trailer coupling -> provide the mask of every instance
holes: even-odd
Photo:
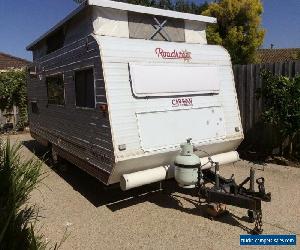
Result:
[[[211,163],[215,165],[215,171],[208,169],[202,171],[200,166],[198,169],[198,182],[197,184],[199,200],[204,197],[208,203],[218,203],[236,206],[242,208],[248,209],[248,217],[251,222],[255,222],[255,226],[251,233],[256,234],[260,234],[263,232],[262,225],[262,210],[261,201],[270,202],[271,200],[271,193],[266,193],[264,183],[265,181],[263,177],[256,179],[256,183],[258,187],[258,191],[255,191],[255,171],[252,167],[250,170],[250,176],[245,179],[244,181],[239,184],[236,183],[233,174],[229,180],[219,175],[219,165],[216,161]],[[206,184],[211,183],[214,185],[211,187],[207,187]],[[244,187],[249,181],[249,188]]]
[[[194,190],[199,198],[199,202],[201,202],[201,197],[205,199],[212,209],[210,210],[214,216],[220,214],[225,210],[222,205],[226,204],[248,209],[248,215],[251,221],[256,223],[252,233],[258,234],[262,233],[262,214],[261,201],[271,202],[271,194],[265,192],[264,179],[263,177],[256,179],[256,182],[258,186],[258,191],[255,191],[255,173],[253,168],[250,169],[250,176],[245,179],[242,183],[238,184],[236,183],[233,175],[228,179],[220,176],[219,169],[220,162],[214,160],[206,151],[193,147],[191,142],[192,138],[188,138],[185,143],[181,144],[181,151],[179,155],[177,155],[174,161],[175,168],[174,175],[175,179],[180,187]],[[206,163],[201,160],[193,151],[201,151],[207,154],[208,158]],[[249,188],[244,187],[249,181]],[[210,169],[214,167],[214,172]],[[209,183],[211,185],[205,185]]]

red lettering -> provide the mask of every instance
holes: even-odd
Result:
[[[192,105],[192,98],[189,98],[186,100],[189,105]]]
[[[163,51],[161,48],[157,48],[156,47],[155,52],[159,58],[160,56],[165,57],[162,55]]]
[[[192,99],[193,98],[175,98],[177,99],[172,99],[172,105],[173,107],[184,106],[193,106]]]
[[[174,50],[170,52],[171,51],[165,51],[161,48],[157,48],[156,47],[155,52],[159,59],[160,57],[164,59],[184,59],[184,61],[188,61],[193,58],[191,58],[191,52],[186,51],[188,50],[180,51],[176,51],[174,48]]]

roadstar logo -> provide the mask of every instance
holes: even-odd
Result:
[[[156,47],[155,52],[158,57],[158,58],[169,59],[183,59],[185,61],[190,61],[192,59],[191,56],[191,52],[187,51],[188,50],[176,51],[175,49],[172,51],[166,51],[161,48],[157,48]]]

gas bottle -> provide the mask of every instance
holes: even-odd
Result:
[[[198,180],[198,167],[199,169],[201,163],[199,157],[192,152],[194,152],[193,147],[191,143],[192,139],[190,137],[186,142],[180,145],[181,149],[181,150],[180,154],[176,156],[174,163],[175,167],[175,179],[178,183],[178,185],[184,188],[194,188]]]

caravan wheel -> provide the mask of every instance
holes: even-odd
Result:
[[[51,151],[50,149],[51,154],[50,157],[51,161],[51,165],[57,170],[63,172],[67,171],[68,169],[68,162],[61,157],[52,145],[51,146]]]
[[[59,162],[59,156],[56,150],[54,149],[52,145],[50,146],[51,152],[51,158],[50,156],[51,162],[54,166],[58,164]]]

